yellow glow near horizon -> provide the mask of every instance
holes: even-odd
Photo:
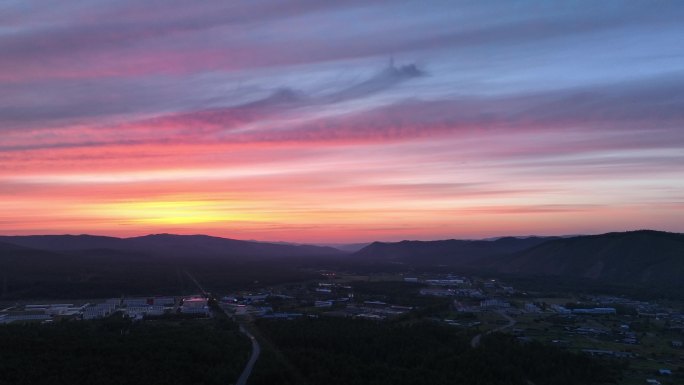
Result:
[[[177,225],[224,222],[255,221],[264,220],[260,215],[232,210],[219,202],[192,200],[172,200],[168,201],[126,202],[109,203],[95,206],[92,210],[103,216],[113,217],[140,224]]]

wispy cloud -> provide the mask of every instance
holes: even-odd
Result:
[[[339,2],[266,0],[242,3],[175,1],[69,1],[50,6],[32,0],[0,4],[0,232],[99,231],[103,233],[137,234],[149,231],[190,231],[259,239],[322,240],[357,240],[464,236],[616,230],[615,222],[682,231],[684,120],[684,49],[681,43],[682,4],[583,2],[553,6],[524,2]],[[172,223],[179,211],[156,209],[170,205],[202,208],[196,222]]]

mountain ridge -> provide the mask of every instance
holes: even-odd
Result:
[[[239,240],[198,234],[194,235],[181,235],[162,233],[135,237],[123,238],[82,234],[78,235],[37,235],[15,236],[0,236],[0,242],[41,250],[54,251],[79,251],[95,249],[107,249],[146,253],[152,255],[166,255],[178,257],[184,256],[239,257],[271,257],[340,255],[344,253],[334,248],[309,245],[297,245]]]
[[[612,282],[647,284],[682,284],[681,278],[684,274],[684,234],[649,230],[637,230],[625,232],[614,232],[603,234],[556,239],[510,255],[503,258],[488,267],[495,271],[507,273],[521,273],[551,276],[560,276],[591,279]]]
[[[0,236],[0,264],[6,272],[23,265],[17,272],[30,272],[31,263],[49,275],[50,269],[68,271],[98,271],[98,263],[112,267],[161,264],[180,265],[192,263],[196,266],[227,262],[243,266],[250,264],[263,269],[268,265],[311,267],[321,268],[336,264],[346,269],[370,267],[384,268],[431,269],[493,274],[508,274],[589,279],[594,281],[641,285],[684,285],[684,234],[651,230],[631,231],[569,237],[503,237],[493,240],[457,240],[382,242],[374,242],[353,253],[349,253],[330,247],[247,241],[201,235],[152,234],[138,237],[123,238],[83,235]]]

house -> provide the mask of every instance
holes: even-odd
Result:
[[[454,290],[450,289],[438,288],[423,288],[421,289],[420,290],[420,294],[423,295],[428,295],[441,297],[452,296],[455,294]]]
[[[404,306],[396,305],[392,305],[391,304],[390,309],[399,311],[406,312],[414,309],[413,308],[412,306]]]
[[[288,319],[289,320],[302,317],[305,314],[299,313],[289,313],[283,312],[281,313],[275,313],[263,315],[262,318],[284,319]]]
[[[364,306],[372,308],[382,308],[387,307],[387,303],[380,301],[364,301]]]
[[[490,299],[486,300],[480,301],[480,307],[483,308],[509,308],[511,304],[507,302],[499,299]]]
[[[465,283],[466,282],[462,279],[427,279],[429,280],[425,280],[425,283],[429,285],[444,286],[452,286],[461,285]]]
[[[51,320],[51,316],[44,314],[38,314],[20,313],[12,314],[8,315],[2,319],[2,323],[20,322],[43,321]]]
[[[147,315],[154,316],[158,316],[164,314],[164,306],[158,305],[145,305],[141,306],[127,306],[126,311],[127,315],[132,318],[139,318]]]
[[[629,358],[633,357],[633,353],[607,350],[593,349],[582,349],[582,352],[592,356],[611,356],[617,358]]]
[[[333,303],[333,301],[315,301],[314,306],[318,308],[331,307],[332,307]]]
[[[87,320],[103,318],[108,316],[115,311],[116,307],[113,303],[102,303],[84,308],[82,312],[83,319]]]
[[[668,376],[672,375],[672,373],[670,369],[664,369],[662,368],[658,371],[660,375],[664,375]]]
[[[681,340],[672,340],[671,342],[671,346],[674,348],[682,348],[683,346],[683,344]]]

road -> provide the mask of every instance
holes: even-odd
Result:
[[[491,330],[484,334],[488,334],[501,331],[511,327],[516,324],[516,320],[515,320],[503,311],[498,311],[497,313],[508,320],[508,324],[499,327]],[[475,348],[475,347],[479,346],[482,335],[482,332],[472,338],[471,343],[471,347]]]
[[[237,385],[246,385],[248,379],[251,374],[253,368],[260,354],[261,349],[259,344],[255,337],[245,328],[243,324],[240,324],[240,331],[246,335],[251,340],[252,346],[252,353],[248,362],[245,367],[236,384]]]
[[[237,385],[246,385],[255,364],[260,354],[261,349],[259,344],[255,337],[247,330],[243,323],[239,323],[239,330],[251,340],[252,348],[252,353],[236,384]],[[190,278],[204,296],[215,300],[217,299],[211,297],[210,293],[205,290],[190,272],[185,271],[186,275]],[[221,309],[226,315],[230,317],[222,307]]]

